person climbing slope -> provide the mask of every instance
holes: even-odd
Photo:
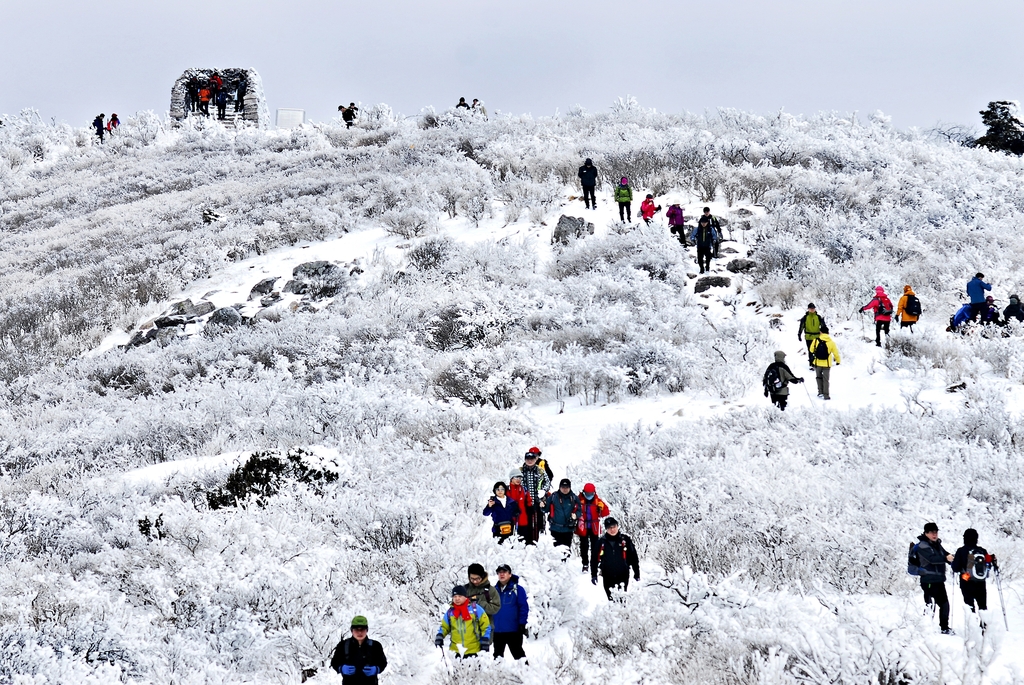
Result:
[[[830,373],[833,362],[837,367],[840,363],[840,357],[838,349],[829,334],[829,327],[822,323],[819,336],[812,344],[811,349],[819,399],[830,400]]]
[[[918,321],[922,311],[921,303],[910,285],[904,285],[904,292],[897,305],[896,315],[900,322],[900,326],[901,330],[909,327],[911,332],[913,332],[913,326]]]
[[[483,566],[477,562],[469,565],[467,573],[469,584],[465,586],[468,592],[467,597],[473,602],[483,607],[488,616],[494,616],[500,609],[500,597],[493,587]]]
[[[661,206],[655,206],[652,194],[647,194],[645,200],[642,202],[640,211],[645,224],[649,226],[656,212],[661,211]]]
[[[790,383],[803,383],[804,379],[794,375],[785,362],[786,355],[784,351],[775,351],[775,362],[769,365],[763,376],[763,384],[765,396],[770,398],[772,403],[779,407],[781,411],[785,410],[788,399]]]
[[[579,498],[571,489],[571,480],[564,478],[560,481],[558,490],[548,498],[548,513],[551,532],[554,542],[554,546],[564,546],[570,549],[567,554],[571,554],[572,541],[581,506]]]
[[[955,558],[944,549],[938,535],[939,530],[936,522],[925,523],[923,534],[918,537],[918,543],[912,546],[908,558],[908,569],[915,575],[919,576],[926,606],[938,607],[941,633],[949,635],[954,634],[949,625],[950,606],[945,587],[945,565]]]
[[[813,341],[817,339],[820,333],[821,326],[825,325],[825,320],[817,311],[814,302],[807,304],[807,310],[800,320],[798,330],[798,340],[805,340],[810,368],[814,369],[813,356],[810,349]]]
[[[492,487],[492,495],[484,509],[483,515],[492,517],[492,533],[500,544],[514,534],[519,517],[519,507],[517,501],[508,495],[508,488],[504,482],[499,481]]]
[[[994,555],[990,555],[986,549],[978,545],[979,537],[977,530],[968,527],[963,534],[963,546],[957,549],[951,563],[952,571],[959,575],[959,583],[964,603],[970,608],[972,613],[977,612],[981,626],[985,627],[987,623],[986,615],[980,612],[987,612],[987,589],[986,580],[995,560]]]
[[[719,240],[719,234],[712,225],[709,216],[705,214],[699,218],[698,224],[691,233],[690,240],[697,246],[697,259],[700,271],[702,274],[706,271],[710,271],[712,258],[716,245]]]
[[[670,233],[674,234],[685,248],[689,245],[685,228],[685,218],[684,211],[678,203],[670,205],[666,212],[666,217],[668,220]]]
[[[881,334],[883,330],[888,338],[891,318],[893,311],[892,303],[882,286],[875,287],[875,297],[866,305],[858,311],[863,312],[869,310],[873,310],[874,314],[876,341],[876,346],[881,347]]]
[[[519,577],[513,574],[508,564],[500,564],[495,571],[499,581],[496,588],[500,596],[501,608],[493,618],[493,628],[494,658],[503,657],[506,645],[515,661],[524,657],[523,640],[526,636],[529,611],[527,593],[519,582]]]

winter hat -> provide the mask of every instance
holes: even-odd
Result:
[[[906,294],[913,293],[913,291],[912,287],[908,284],[904,286],[904,293]]]
[[[522,478],[522,474],[520,469],[512,469],[509,474],[509,479],[510,483],[513,479]]]
[[[991,303],[995,301],[993,297],[991,296],[987,296],[985,301],[988,303]]]
[[[703,210],[705,212],[710,212],[710,207],[704,207]]]
[[[977,272],[975,278],[981,279],[984,278],[984,274],[980,272],[978,274]]]
[[[622,177],[620,181],[620,184],[623,185],[628,185],[628,178],[626,177]]]
[[[613,517],[609,516],[604,520],[604,525],[606,529],[619,525],[617,520]]]
[[[559,488],[563,487],[567,487],[571,488],[571,481],[567,478],[562,478],[559,484]]]
[[[462,585],[458,585],[453,588],[452,593],[452,597],[457,596],[468,597],[468,593],[466,587]]]
[[[820,327],[820,333],[828,334],[829,333],[829,329],[827,325],[823,323],[822,323]]]
[[[1010,295],[1009,300],[1010,304],[1019,304],[1019,299],[1018,295]]]
[[[361,627],[368,628],[368,622],[365,616],[358,615],[352,618],[351,624],[351,628]]]
[[[499,573],[503,571],[510,573],[512,572],[511,567],[507,564],[502,564],[497,567],[495,573]]]
[[[478,576],[482,578],[486,578],[487,574],[484,568],[481,564],[477,563],[473,563],[469,565],[467,575],[470,576],[474,575]]]
[[[883,287],[881,286],[876,286],[875,291],[876,295],[883,295],[885,292]]]
[[[784,351],[776,351],[774,354],[775,360],[776,362],[783,363],[785,362],[786,354]]]
[[[646,199],[653,199],[653,195],[651,194],[647,194],[646,197]]]
[[[593,483],[586,483],[583,489],[584,494],[594,495],[596,492],[596,488]]]
[[[699,220],[700,225],[701,224],[709,224],[710,222],[707,216],[701,216]]]
[[[966,546],[973,546],[977,545],[979,536],[977,531],[973,528],[969,528],[964,531],[963,536],[963,541]]]
[[[807,309],[816,309],[816,307],[814,303],[812,302],[807,305]]]
[[[507,492],[508,489],[507,484],[501,481],[497,481],[492,488],[492,493],[496,493],[497,489],[500,487],[504,488]]]
[[[593,164],[593,162],[591,158],[586,158],[584,164],[589,166]]]
[[[939,529],[936,523],[932,522],[924,524],[924,533],[933,532],[938,532]]]

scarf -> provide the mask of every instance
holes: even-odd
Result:
[[[471,621],[472,617],[469,611],[469,603],[467,602],[461,605],[452,604],[451,613],[452,617],[461,619],[465,621]]]

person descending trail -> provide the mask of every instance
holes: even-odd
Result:
[[[330,664],[332,670],[341,674],[343,685],[377,685],[378,675],[387,668],[388,661],[380,643],[368,638],[368,620],[363,616],[355,616],[351,623],[352,636],[339,642],[334,651]]]
[[[803,383],[804,379],[794,375],[785,362],[786,354],[782,351],[775,351],[775,362],[768,366],[763,377],[764,395],[770,398],[772,403],[778,406],[781,411],[785,410],[787,404],[789,392],[789,383]]]
[[[918,537],[919,543],[911,545],[908,560],[908,572],[919,577],[924,596],[925,605],[933,609],[938,606],[941,634],[954,635],[949,626],[950,605],[945,587],[945,565],[955,558],[944,549],[938,535],[938,527],[935,522],[925,524],[923,534]]]
[[[455,658],[476,656],[482,651],[489,651],[492,633],[492,627],[488,615],[478,604],[470,604],[466,587],[460,585],[453,588],[451,605],[445,613],[435,636],[435,646],[443,649],[445,637],[450,636],[450,651],[455,652]]]
[[[1020,322],[1024,322],[1024,308],[1021,304],[1019,296],[1015,294],[1009,296],[1009,304],[1003,311],[1004,322],[1009,323],[1014,319]]]
[[[560,481],[558,490],[549,497],[548,504],[548,513],[551,533],[554,540],[554,546],[564,546],[568,548],[567,554],[571,556],[572,541],[581,507],[579,497],[571,491],[571,480],[564,478]]]
[[[601,534],[601,519],[609,515],[609,510],[607,504],[596,494],[596,488],[593,483],[586,483],[579,496],[580,508],[576,526],[576,534],[580,539],[580,552],[583,574],[589,571],[594,575],[597,571],[599,538]]]
[[[535,544],[535,539],[533,533],[529,528],[528,506],[529,498],[528,494],[522,485],[522,472],[518,469],[514,469],[510,472],[509,479],[508,494],[509,498],[516,502],[519,514],[515,523],[519,539],[523,541],[528,545]]]
[[[515,661],[524,658],[523,640],[528,634],[529,605],[526,591],[519,583],[519,577],[513,574],[508,564],[500,564],[495,571],[499,581],[496,588],[500,596],[501,608],[493,618],[493,629],[494,658],[503,657],[506,645]]]
[[[669,223],[670,233],[674,234],[684,247],[689,246],[685,229],[685,218],[683,210],[679,204],[675,203],[670,205],[666,213],[666,217]]]
[[[881,347],[881,333],[883,330],[888,338],[891,318],[893,311],[892,303],[882,286],[875,287],[875,297],[866,305],[858,311],[874,310],[875,332],[876,336],[875,338],[876,346]]]
[[[724,236],[723,235],[719,218],[718,218],[711,214],[709,207],[704,207],[703,210],[702,217],[707,217],[712,228],[714,228],[718,236],[714,245],[714,252],[713,256],[718,259],[719,255],[719,248]]]
[[[982,311],[985,306],[985,291],[991,291],[992,286],[983,281],[985,274],[978,272],[972,280],[967,283],[966,290],[970,299],[971,309],[971,320],[975,319]]]
[[[701,275],[711,269],[711,260],[715,250],[715,247],[720,238],[718,232],[713,226],[708,214],[700,216],[697,225],[691,233],[690,240],[697,246],[697,260]]]
[[[911,332],[913,332],[913,327],[922,313],[922,308],[920,300],[913,291],[912,287],[909,284],[904,286],[904,294],[900,299],[897,306],[896,315],[900,322],[900,326],[901,330],[909,327]]]
[[[817,313],[815,304],[813,302],[808,304],[806,313],[801,317],[798,329],[798,340],[804,339],[808,352],[809,368],[814,369],[814,360],[811,348],[813,341],[817,339],[820,333],[822,325],[826,325],[824,318]]]
[[[103,142],[105,133],[106,132],[104,122],[105,113],[100,113],[94,120],[92,124],[101,143]]]
[[[951,565],[952,571],[959,575],[959,583],[964,602],[970,608],[972,613],[977,612],[982,629],[987,626],[987,589],[986,580],[995,561],[994,555],[990,555],[986,549],[978,545],[979,535],[975,529],[969,528],[963,532],[963,546],[956,550]]]
[[[583,198],[586,209],[596,209],[597,202],[595,193],[597,180],[598,170],[594,165],[591,158],[586,158],[583,165],[579,167],[578,174],[583,192]]]
[[[662,209],[661,205],[655,206],[652,194],[647,194],[645,199],[641,205],[641,215],[646,225],[650,225],[654,215]]]
[[[830,401],[830,373],[832,365],[838,366],[840,362],[840,357],[838,349],[829,334],[829,327],[823,323],[820,328],[819,337],[813,342],[811,349],[818,393],[818,397]]]
[[[244,112],[244,102],[248,87],[248,81],[247,76],[243,73],[238,79],[235,85],[235,89],[234,112]]]
[[[612,600],[611,588],[621,588],[624,592],[628,590],[630,568],[632,568],[634,580],[639,581],[640,573],[638,556],[634,545],[630,537],[624,534],[620,534],[617,520],[609,516],[604,522],[606,531],[599,541],[597,552],[598,561],[597,566],[600,570],[603,581],[604,589],[609,600]],[[597,568],[592,573],[592,583],[597,585]]]
[[[465,586],[468,592],[467,597],[474,603],[482,607],[489,617],[494,615],[501,609],[500,597],[493,587],[483,566],[477,562],[469,565],[467,573],[469,584]]]
[[[544,467],[540,465],[540,449],[535,452],[531,449],[524,457],[524,464],[520,469],[522,473],[523,487],[526,492],[526,508],[528,537],[526,542],[531,545],[537,541],[545,523],[544,516],[545,498],[550,488],[550,479]]]
[[[217,109],[217,116],[218,120],[226,120],[226,110],[228,99],[227,91],[223,89],[219,89],[216,93],[215,98],[215,102]]]
[[[508,488],[504,482],[500,481],[494,484],[491,496],[483,511],[483,515],[492,517],[492,533],[500,544],[514,534],[519,515],[519,506],[516,500],[508,495]]]
[[[631,211],[632,193],[627,177],[622,177],[619,184],[614,191],[614,197],[618,205],[620,220],[623,223],[631,222]]]
[[[533,455],[538,459],[537,466],[543,470],[547,476],[549,483],[553,482],[554,474],[547,460],[542,457],[542,452],[538,446],[531,446],[524,455],[524,465],[520,469],[525,468],[527,462]]]

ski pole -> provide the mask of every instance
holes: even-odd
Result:
[[[1006,611],[1001,584],[1001,574],[997,565],[993,562],[993,567],[995,571],[997,588],[1000,599],[1000,603],[1004,620],[1004,626],[1008,632],[1008,621]]]

